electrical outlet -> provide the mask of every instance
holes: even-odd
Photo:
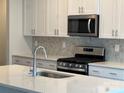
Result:
[[[117,44],[115,46],[115,52],[120,52],[120,46],[121,45]]]
[[[62,48],[66,48],[66,42],[63,42],[62,44]]]
[[[38,42],[39,41],[35,40],[34,45],[37,46],[38,46]]]

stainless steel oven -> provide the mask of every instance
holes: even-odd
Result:
[[[73,73],[85,75],[88,75],[89,67],[89,65],[87,64],[97,62],[101,62],[105,61],[105,50],[104,48],[87,46],[88,47],[84,46],[77,46],[79,47],[75,47],[74,51],[75,55],[74,57],[60,58],[57,60],[57,70],[60,71]]]
[[[98,37],[99,35],[99,15],[92,14],[94,15],[74,15],[68,16],[68,35],[73,36],[83,36],[94,37]]]

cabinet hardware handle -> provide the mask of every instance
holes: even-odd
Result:
[[[31,31],[32,35],[35,35],[35,29],[32,29]]]
[[[35,28],[34,30],[34,36],[35,34]]]
[[[80,14],[80,8],[79,6],[78,11]]]
[[[110,73],[108,74],[115,75],[116,77],[117,73]]]
[[[112,32],[112,36],[115,36],[115,33],[114,35],[115,31],[113,29]]]
[[[56,28],[54,31],[54,35],[56,35]]]
[[[57,30],[56,28],[55,35],[57,35]]]
[[[118,30],[115,31],[115,35],[117,38],[118,34]]]
[[[31,34],[33,34],[33,29],[31,29]]]
[[[59,29],[57,29],[57,35],[59,35]]]
[[[81,13],[84,13],[84,7],[82,5],[81,9]]]
[[[98,73],[100,72],[96,70],[95,70],[92,71]]]

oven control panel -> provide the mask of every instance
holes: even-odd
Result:
[[[58,62],[57,64],[57,68],[62,69],[75,71],[86,72],[87,70],[87,65],[85,64],[78,64],[74,63],[62,62]]]

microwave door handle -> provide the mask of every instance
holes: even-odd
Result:
[[[91,19],[89,19],[88,22],[88,30],[90,34],[91,32],[90,26],[91,24]]]

